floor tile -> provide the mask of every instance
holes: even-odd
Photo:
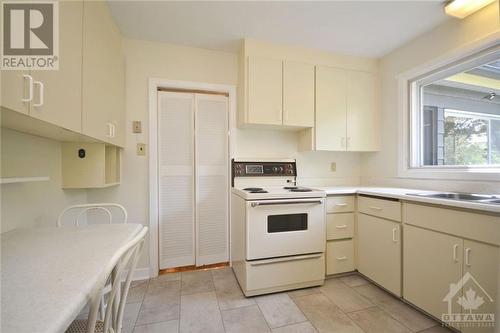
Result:
[[[222,312],[223,321],[226,332],[231,333],[248,333],[271,332],[264,318],[257,305],[253,305],[255,306],[251,306],[228,310]]]
[[[364,297],[362,296],[339,280],[337,279],[330,279],[325,282],[325,285],[320,287],[320,291],[326,295],[332,302],[338,306],[345,312],[350,312],[368,308],[374,306],[374,304]]]
[[[367,280],[358,274],[351,274],[353,275],[348,275],[340,278],[340,280],[348,286],[351,287],[356,287],[364,285],[370,284],[370,281]]]
[[[216,289],[216,293],[219,304],[221,310],[224,310],[253,305],[255,304],[255,300],[252,298],[246,298],[236,283],[236,289],[234,286],[230,286],[226,289],[227,288],[221,289]]]
[[[177,333],[179,329],[179,321],[177,320],[171,320],[173,321],[161,322],[157,323],[138,326],[136,326],[133,332],[134,333]]]
[[[215,291],[181,296],[180,330],[180,332],[224,332],[221,315],[217,301]]]
[[[132,282],[128,293],[126,302],[129,303],[133,303],[142,302],[143,299],[148,287],[149,281],[147,280],[139,280],[141,281],[136,281]]]
[[[160,285],[165,282],[178,281],[182,280],[181,279],[181,273],[179,272],[175,272],[177,273],[170,273],[158,275],[157,277],[153,278],[150,280],[150,284],[156,285],[154,284],[160,284]]]
[[[278,328],[272,330],[273,333],[317,333],[318,331],[314,328],[310,322],[305,322],[301,323],[285,326]]]
[[[180,309],[180,289],[181,285],[180,281],[170,281],[159,285],[149,285],[142,304],[141,310],[140,310],[136,325],[140,325],[166,321],[179,319]]]
[[[413,331],[420,331],[435,326],[437,322],[405,303],[374,285],[366,285],[364,286],[356,287],[355,290],[372,301],[374,303],[387,312],[395,319]]]
[[[125,306],[122,323],[123,331],[128,332],[132,332],[133,329],[136,323],[140,309],[142,304],[140,303],[127,303]]]
[[[348,316],[367,333],[411,333],[411,331],[402,324],[397,321],[381,309],[376,307],[349,313]]]
[[[136,325],[141,325],[160,322],[174,320],[179,318],[180,312],[180,304],[177,302],[175,303],[158,304],[151,307],[142,307],[139,313],[137,320]]]
[[[275,328],[283,326],[306,321],[306,319],[302,313],[293,301],[286,293],[277,293],[279,294],[274,294],[256,297],[255,299],[265,318],[271,328]]]
[[[444,327],[440,324],[438,324],[438,325],[419,332],[417,333],[452,333],[455,332],[446,327]]]
[[[182,295],[186,295],[205,292],[212,291],[214,290],[213,278],[211,272],[207,270],[205,271],[183,272],[181,277],[182,283],[181,291]]]
[[[314,294],[320,293],[320,291],[318,287],[309,287],[311,288],[307,288],[299,289],[287,292],[288,295],[293,298],[296,297],[304,296]]]
[[[319,332],[332,332],[355,333],[364,333],[355,323],[323,294],[319,293],[320,294],[315,294],[294,298],[294,301],[312,324],[316,327]]]

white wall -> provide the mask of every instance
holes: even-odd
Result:
[[[55,226],[58,214],[67,206],[74,204],[85,203],[87,199],[85,190],[62,190],[61,185],[62,174],[61,169],[61,143],[59,142],[2,128],[1,133],[1,177],[39,176],[50,176],[50,181],[1,185],[1,216],[0,231],[5,232],[15,228],[47,226]]]
[[[448,53],[500,31],[498,1],[463,20],[453,19],[420,36],[381,59],[380,66],[382,85],[382,94],[381,98],[382,108],[382,130],[381,151],[376,153],[367,153],[362,156],[362,182],[366,184],[407,187],[440,190],[500,193],[500,182],[476,182],[404,179],[398,177],[398,88],[396,76]]]

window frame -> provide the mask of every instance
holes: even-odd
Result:
[[[466,49],[425,64],[402,74],[397,77],[399,86],[399,125],[399,146],[398,153],[399,157],[398,176],[402,178],[418,178],[491,181],[500,181],[500,165],[469,166],[423,165],[423,150],[419,148],[423,146],[423,126],[421,126],[423,101],[422,87],[433,82],[476,67],[500,58],[500,42],[494,40],[479,47],[470,47]]]

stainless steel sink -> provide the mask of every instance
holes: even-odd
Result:
[[[490,195],[477,194],[459,193],[408,193],[408,195],[412,195],[422,197],[433,198],[453,200],[464,201],[468,201],[485,203],[496,204],[500,204],[500,198]]]

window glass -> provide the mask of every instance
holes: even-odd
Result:
[[[421,166],[487,166],[500,164],[500,59],[456,74],[454,74],[421,87],[421,113],[419,118],[420,128],[420,138],[412,138],[419,141],[417,145],[419,150]]]

